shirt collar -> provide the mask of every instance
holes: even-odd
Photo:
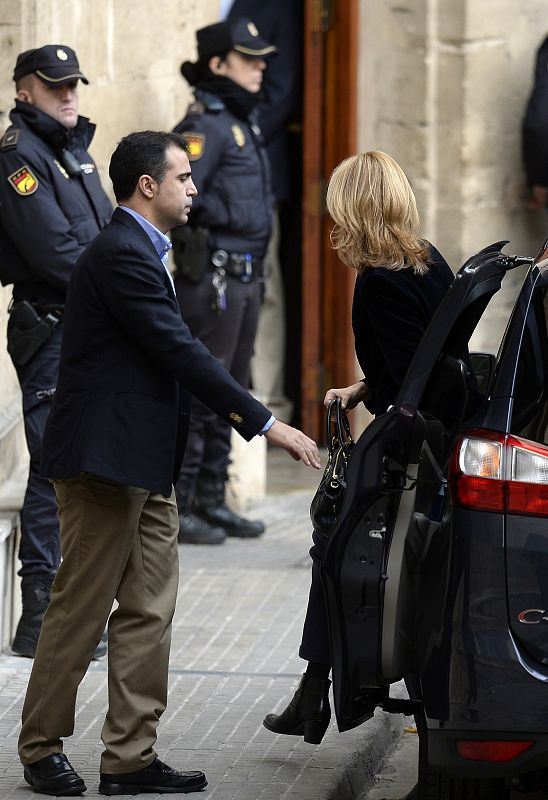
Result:
[[[161,260],[163,259],[172,246],[171,242],[168,236],[163,233],[148,220],[132,209],[120,204],[120,208],[129,214],[138,222],[148,235],[151,240],[156,251]]]

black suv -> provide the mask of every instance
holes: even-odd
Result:
[[[325,549],[322,570],[330,623],[335,709],[340,731],[352,728],[370,717],[376,704],[390,709],[386,687],[404,677],[415,706],[420,741],[419,792],[421,800],[506,800],[511,788],[534,789],[548,785],[548,241],[535,260],[508,256],[501,251],[507,242],[499,242],[478,253],[461,268],[420,345],[395,405],[372,422],[355,446],[350,463],[348,485],[339,519]],[[497,357],[486,354],[468,354],[469,339],[508,271],[524,261],[531,264],[511,316]]]

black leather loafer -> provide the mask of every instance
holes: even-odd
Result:
[[[37,792],[53,796],[72,796],[81,795],[87,788],[83,780],[73,769],[65,755],[61,753],[56,753],[29,764],[24,765],[24,777],[27,783]]]
[[[156,758],[149,766],[141,770],[129,773],[111,774],[101,773],[100,777],[99,792],[106,795],[133,795],[141,793],[188,793],[201,790],[207,786],[207,781],[203,772],[199,771],[182,772],[176,771]]]

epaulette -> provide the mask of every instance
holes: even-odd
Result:
[[[196,100],[190,104],[187,109],[186,116],[201,116],[205,113],[206,107],[204,103],[200,100]]]
[[[200,95],[196,102],[201,102],[204,106],[206,111],[214,113],[218,113],[224,110],[226,107],[223,101],[217,96],[209,92],[201,90]]]
[[[0,151],[11,149],[15,149],[17,146],[20,133],[19,129],[11,125],[6,131],[0,141]]]

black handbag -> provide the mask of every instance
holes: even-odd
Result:
[[[325,536],[329,535],[337,521],[347,483],[347,477],[348,465],[352,450],[355,444],[352,438],[349,421],[341,406],[341,401],[338,397],[330,402],[326,415],[326,445],[328,452],[328,461],[319,485],[310,507],[310,517],[315,531]]]

